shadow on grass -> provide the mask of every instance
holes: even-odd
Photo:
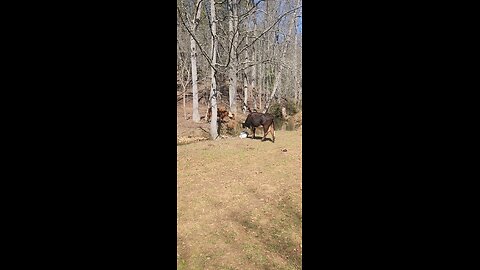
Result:
[[[256,140],[260,140],[260,141],[264,138],[261,136],[257,136],[254,138],[251,137],[251,135],[247,135],[249,136],[245,139]],[[274,141],[270,138],[268,137],[264,139],[266,140],[264,141],[268,141],[272,142]]]
[[[267,224],[263,224],[253,221],[251,212],[243,212],[235,211],[230,214],[230,219],[243,227],[249,240],[242,244],[245,251],[245,256],[250,260],[262,265],[266,269],[278,269],[283,267],[270,258],[269,254],[275,254],[279,257],[283,258],[288,265],[284,266],[288,269],[301,269],[302,263],[301,252],[299,248],[299,243],[291,235],[296,233],[301,230],[302,223],[301,218],[301,214],[288,198],[282,198],[274,207],[275,214]],[[240,244],[236,241],[235,245]]]

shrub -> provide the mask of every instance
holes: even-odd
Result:
[[[282,108],[281,104],[277,103],[275,103],[271,105],[268,111],[268,113],[272,114],[273,115],[275,119],[280,119],[282,118],[282,114],[281,109]]]
[[[293,102],[295,101],[287,99],[284,101],[284,105],[286,109],[287,114],[291,116],[295,114],[299,111],[298,106]]]
[[[291,116],[296,114],[299,110],[298,106],[293,101],[289,99],[283,98],[281,102],[276,102],[271,105],[268,111],[271,114],[276,118],[282,118],[282,107],[285,107],[287,115]]]

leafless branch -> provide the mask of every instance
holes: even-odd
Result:
[[[243,62],[240,64],[244,67],[238,69],[239,72],[243,71],[253,66],[259,65],[260,64],[272,62],[273,63],[279,62],[278,61],[271,59],[266,59],[262,61],[253,62],[249,61],[249,62]],[[250,65],[244,66],[246,64],[250,62]]]
[[[246,13],[239,15],[239,23],[240,23],[250,15],[250,11],[251,13],[260,3],[266,1],[264,0],[260,0],[260,1],[251,7]]]
[[[198,12],[198,8],[199,10],[200,5],[203,1],[204,0],[199,0],[199,3],[198,1],[197,5],[195,9],[195,13],[193,14],[197,14]],[[196,19],[198,19],[197,17]]]
[[[212,65],[211,59],[210,58],[198,41],[194,35],[186,24],[181,14],[180,8],[177,5],[177,11],[178,9],[180,19],[183,25],[186,29],[190,35],[194,40],[200,49],[200,50],[206,59],[210,67],[211,67],[216,71],[217,71],[216,67]]]
[[[239,54],[240,54],[251,46],[261,37],[269,31],[276,25],[279,23],[282,18],[291,13],[302,7],[303,6],[299,6],[285,13],[278,18],[271,26],[266,29],[249,44],[242,48],[238,53]]]

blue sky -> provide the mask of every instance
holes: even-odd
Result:
[[[298,18],[297,26],[297,29],[298,33],[302,33],[302,8],[300,8],[299,12],[300,13],[296,15],[301,17]],[[265,2],[262,2],[259,7],[262,9],[264,9],[266,4]],[[264,16],[264,13],[257,13],[257,15],[260,19],[261,18]],[[257,3],[261,0],[256,0],[255,3]],[[282,6],[284,5],[281,5],[280,9],[282,9]]]
[[[302,33],[302,17],[299,17],[298,19],[298,23],[297,27],[298,25],[297,29],[298,33]]]

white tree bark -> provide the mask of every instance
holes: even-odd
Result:
[[[248,105],[248,88],[247,71],[246,69],[249,64],[249,59],[248,50],[245,50],[245,67],[243,79],[244,97],[242,109],[243,113],[246,114]],[[247,30],[247,35],[245,39],[246,41],[247,47],[248,45],[248,32]]]
[[[235,114],[237,110],[236,105],[237,78],[237,68],[238,70],[236,55],[236,48],[238,44],[238,38],[237,31],[238,23],[237,10],[238,6],[237,4],[237,0],[228,0],[229,16],[229,41],[232,41],[232,47],[230,50],[229,80],[229,101],[230,111]]]
[[[188,64],[187,58],[184,53],[184,52],[180,47],[180,43],[178,39],[177,40],[177,59],[178,57],[177,66],[177,83],[179,82],[180,83],[182,87],[183,99],[183,109],[184,119],[187,120],[186,107],[186,95],[188,82],[190,81],[190,68],[191,68]]]
[[[193,108],[192,120],[195,122],[199,122],[200,118],[198,108],[198,92],[197,77],[197,73],[196,52],[196,46],[195,42],[191,36],[191,58],[192,80],[192,89],[193,101],[192,110]]]
[[[243,77],[245,79],[243,80],[244,96],[243,109],[243,113],[245,114],[247,113],[248,101],[248,84],[246,72]]]
[[[261,78],[261,81],[259,85],[259,92],[258,96],[259,106],[259,110],[262,110],[262,102],[263,90],[265,86],[264,71],[264,66],[263,63],[260,67],[259,74],[259,78]]]
[[[294,77],[294,90],[293,88],[294,94],[294,103],[297,104],[298,104],[298,75],[297,77],[298,71],[298,62],[297,64],[298,58],[297,59],[298,49],[298,35],[296,25],[296,19],[295,22],[295,31],[294,36],[295,34],[294,47],[294,60],[293,67]]]
[[[212,111],[210,126],[210,135],[213,140],[217,139],[218,135],[217,111],[216,95],[217,95],[215,72],[216,74],[215,68],[217,64],[217,48],[218,40],[217,42],[216,22],[215,0],[210,0],[211,14],[211,28],[212,36],[211,40],[212,44],[212,56],[211,79],[211,83],[210,100]]]
[[[252,66],[251,75],[251,85],[252,101],[254,105],[254,109],[257,109],[257,103],[255,99],[253,97],[253,93],[256,89],[256,71],[256,65],[254,65]],[[255,64],[256,58],[256,52],[255,47],[257,46],[252,46],[252,62],[254,62]],[[254,26],[253,27],[253,36],[256,36],[256,15],[254,15],[253,22]]]
[[[197,123],[200,122],[200,117],[198,107],[198,96],[197,73],[197,60],[196,43],[192,35],[190,37],[191,54],[192,82],[192,94],[193,98],[192,107],[193,111],[192,116],[192,120]],[[198,27],[198,24],[202,9],[199,7],[202,0],[196,0],[194,15],[191,24],[191,30],[194,36]]]

